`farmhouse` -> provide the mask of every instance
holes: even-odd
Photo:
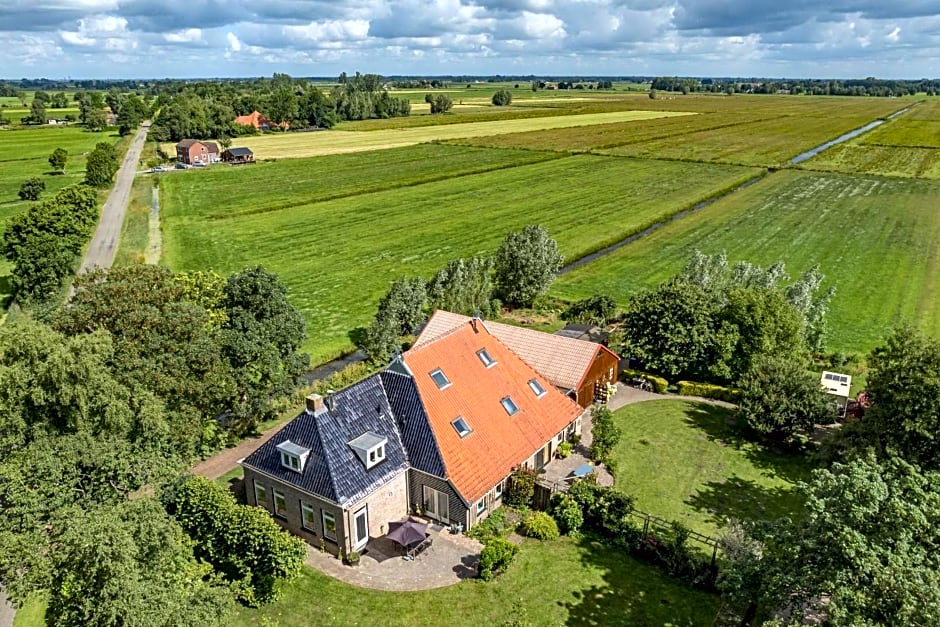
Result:
[[[440,523],[471,527],[500,505],[507,480],[516,467],[543,468],[561,442],[580,432],[583,409],[555,388],[488,330],[487,324],[477,318],[469,320],[396,358],[384,371],[327,398],[309,396],[306,410],[243,461],[248,503],[266,507],[283,526],[313,544],[321,543],[333,553],[360,550],[371,537],[383,536],[391,524],[415,510]]]
[[[177,161],[189,165],[201,164],[206,165],[219,161],[219,149],[217,144],[213,142],[205,142],[197,140],[187,139],[181,141],[176,145],[177,157]]]
[[[553,335],[529,329],[493,322],[485,322],[488,330],[554,385],[586,409],[606,390],[606,385],[615,383],[619,374],[619,356],[608,348],[598,343],[561,335]],[[429,320],[415,342],[415,346],[430,341],[453,328],[469,321],[468,317],[443,311],[436,311]]]
[[[238,116],[234,120],[235,124],[245,126],[250,126],[258,130],[267,131],[278,126],[286,130],[290,126],[288,122],[284,122],[277,124],[272,121],[258,111],[253,111],[251,114]]]
[[[254,163],[254,159],[253,152],[249,149],[245,147],[237,147],[233,148],[229,148],[223,152],[221,158],[224,163],[235,164]]]

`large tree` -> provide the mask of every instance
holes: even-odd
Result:
[[[426,284],[420,277],[404,277],[394,281],[389,290],[380,300],[377,313],[369,327],[362,332],[357,342],[358,347],[363,350],[374,363],[381,363],[387,361],[395,351],[400,350],[402,337],[413,333],[424,319],[424,309],[428,296]]]
[[[130,95],[123,100],[117,113],[117,120],[119,127],[119,132],[122,136],[127,135],[135,131],[148,114],[148,110],[147,106],[142,99],[135,95]]]
[[[99,142],[94,149],[89,155],[86,162],[85,183],[94,187],[106,187],[112,184],[115,175],[119,168],[118,156],[113,145],[106,142]]]
[[[556,241],[548,236],[548,231],[543,227],[529,224],[520,232],[509,233],[497,252],[495,260],[495,280],[500,298],[508,305],[522,307],[531,306],[537,297],[546,292],[565,261],[558,249]]]
[[[739,406],[740,415],[746,423],[769,439],[777,441],[787,441],[798,435],[806,436],[811,434],[816,424],[826,424],[832,422],[836,415],[831,397],[821,390],[818,373],[810,372],[804,362],[787,357],[758,356],[752,363],[750,368],[738,384],[741,391]]]
[[[427,285],[427,297],[430,310],[440,309],[470,315],[489,310],[492,293],[492,281],[493,259],[489,257],[474,257],[467,259],[459,259],[451,261],[434,275]]]
[[[802,518],[747,525],[743,542],[735,542],[719,581],[726,599],[741,607],[763,608],[767,612],[781,611],[786,624],[800,625],[806,612],[822,613],[832,626],[879,625],[933,625],[940,614],[940,497],[940,474],[920,472],[916,467],[893,457],[879,463],[871,456],[845,464],[836,464],[829,470],[816,470],[810,483],[800,486],[807,500]]]
[[[68,153],[65,149],[58,147],[53,152],[49,158],[49,163],[53,170],[60,172],[64,172],[68,157]]]

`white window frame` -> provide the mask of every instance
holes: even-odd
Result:
[[[273,497],[274,511],[275,515],[286,518],[287,512],[287,506],[286,498],[283,492],[277,489],[273,489]],[[278,502],[280,499],[281,505],[279,508]]]
[[[438,388],[439,390],[443,390],[451,386],[452,383],[440,367],[428,373],[432,380]],[[442,376],[444,382],[440,383],[434,376],[439,374],[441,378]]]
[[[333,513],[326,510],[322,511],[321,521],[323,525],[323,536],[324,538],[335,542],[337,540],[336,535],[337,528],[336,521],[336,517]],[[333,536],[329,535],[327,520],[328,518],[332,520],[333,532]]]
[[[282,466],[300,473],[301,467],[300,457],[280,450],[281,456],[281,462]]]
[[[385,457],[385,449],[384,445],[380,445],[368,451],[368,467],[370,468],[379,462],[384,461]]]
[[[530,388],[536,396],[538,398],[543,397],[547,392],[541,385],[538,380],[533,378],[534,379],[529,380],[528,384]]]
[[[487,369],[494,366],[498,363],[488,352],[486,348],[482,348],[475,353]]]
[[[452,425],[459,436],[462,439],[470,435],[473,431],[469,424],[463,416],[459,416],[451,422]],[[458,422],[463,424],[466,429],[462,430],[458,425]]]
[[[507,396],[502,398],[500,402],[504,410],[506,411],[508,415],[512,416],[519,412],[520,410],[519,406],[514,402],[511,396]],[[512,405],[512,410],[507,406],[507,402]]]
[[[255,493],[255,499],[257,505],[262,505],[266,506],[268,502],[267,491],[267,487],[259,482],[256,478],[253,482]],[[259,491],[263,498],[259,499]]]
[[[476,515],[478,516],[486,511],[486,497],[484,496],[477,502],[476,509]]]
[[[500,482],[495,486],[494,491],[496,499],[500,499],[503,493],[504,489],[505,480]]]
[[[311,505],[302,501],[300,501],[302,517],[301,515],[302,528],[315,532],[316,508]],[[308,522],[308,513],[311,519]]]

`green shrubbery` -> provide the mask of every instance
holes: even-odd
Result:
[[[560,536],[558,525],[553,517],[549,514],[545,512],[531,512],[523,521],[522,528],[526,536],[535,538],[541,540],[551,540],[556,539]]]
[[[557,522],[561,532],[567,535],[575,535],[579,533],[584,521],[583,513],[579,504],[573,497],[566,493],[561,492],[557,492],[552,495],[550,511],[551,514]]]
[[[479,577],[485,581],[490,581],[498,574],[505,571],[511,563],[516,554],[518,553],[519,547],[500,537],[496,537],[488,540],[481,552],[479,567]]]
[[[666,394],[669,384],[667,380],[661,377],[636,370],[628,369],[624,369],[622,372],[621,378],[626,382],[633,378],[641,378],[646,380],[653,387],[653,391],[660,394]]]
[[[737,402],[740,397],[740,391],[737,389],[718,385],[685,381],[679,381],[677,384],[677,391],[679,395],[686,396],[696,396],[724,401],[733,403]]]
[[[590,448],[590,455],[593,460],[603,463],[610,463],[610,454],[620,441],[621,435],[621,429],[615,424],[612,412],[605,406],[594,406],[591,411],[592,429],[593,438]]]
[[[474,525],[465,535],[484,543],[493,538],[498,537],[503,537],[505,531],[515,526],[507,520],[507,514],[505,508],[498,508],[490,513],[488,517]]]
[[[537,475],[534,470],[526,468],[519,468],[513,472],[510,478],[508,488],[505,494],[505,502],[508,506],[523,508],[529,507],[534,494],[534,489]]]

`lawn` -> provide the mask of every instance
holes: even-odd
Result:
[[[607,123],[649,119],[688,114],[679,112],[629,110],[582,114],[533,117],[415,127],[399,127],[370,131],[354,131],[332,130],[303,133],[275,133],[239,138],[236,145],[249,147],[254,152],[257,159],[294,158],[393,148],[440,140],[486,136],[543,129],[576,127]],[[172,154],[169,145],[163,151]]]
[[[148,177],[136,177],[133,183],[118,247],[115,256],[114,265],[119,266],[137,263],[144,263],[149,241],[149,221],[152,205],[152,199],[153,181]]]
[[[316,202],[316,194],[352,194],[356,186],[369,191],[396,169],[396,158],[383,165],[376,161],[358,178],[318,192],[316,180],[305,184],[307,204],[298,204],[280,187],[288,184],[294,165],[277,163],[289,175],[284,177],[272,166],[264,188],[272,198],[260,197],[247,207],[275,207],[286,197],[285,208],[244,215],[224,216],[230,205],[209,199],[228,199],[235,184],[226,172],[218,178],[196,179],[204,173],[164,176],[161,185],[164,263],[177,270],[213,269],[225,275],[256,263],[278,273],[289,289],[292,302],[306,314],[310,338],[305,347],[318,364],[352,348],[346,333],[369,321],[381,296],[393,280],[404,275],[431,275],[448,261],[459,257],[493,253],[508,232],[536,222],[546,227],[569,259],[580,257],[755,175],[756,170],[728,166],[657,162],[585,155],[527,164],[428,183]],[[314,176],[337,169],[333,160],[350,159],[342,155],[308,162]],[[426,161],[444,168],[452,161],[439,155],[448,149],[461,156],[463,147],[426,146],[437,158]],[[252,177],[251,168],[233,170]],[[520,151],[506,151],[508,155],[528,154]]]
[[[699,402],[676,400],[642,402],[626,406],[614,412],[615,423],[622,429],[622,437],[614,453],[616,487],[635,497],[636,508],[665,519],[679,521],[692,529],[716,537],[728,519],[751,520],[775,518],[799,511],[800,499],[792,489],[795,482],[809,478],[809,463],[802,457],[777,454],[743,436],[733,426],[733,415],[730,410]]]
[[[550,294],[571,300],[600,292],[609,294],[625,305],[633,292],[654,286],[678,271],[695,248],[710,253],[725,251],[731,261],[745,260],[766,265],[782,259],[793,276],[818,263],[826,279],[823,287],[834,286],[837,291],[830,306],[828,348],[850,352],[869,351],[896,325],[914,321],[930,334],[940,334],[940,312],[937,289],[938,255],[940,251],[940,184],[924,181],[813,173],[790,170],[774,173],[758,183],[629,245],[604,258],[571,271],[556,282]]]
[[[512,618],[525,619],[527,624],[588,626],[593,625],[711,625],[718,608],[718,597],[693,590],[669,578],[657,569],[598,543],[563,539],[542,543],[528,539],[506,573],[489,583],[471,580],[447,588],[411,593],[393,593],[355,588],[306,567],[301,578],[289,586],[281,600],[260,610],[243,609],[232,623],[235,627],[274,624],[284,627],[316,625],[418,625],[430,621],[441,624],[474,626],[482,624],[502,625]]]

